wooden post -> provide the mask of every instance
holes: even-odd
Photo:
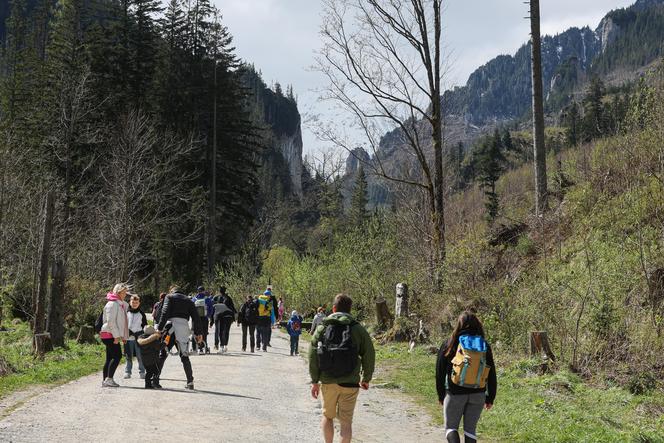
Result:
[[[378,330],[386,330],[392,326],[392,317],[390,313],[385,299],[382,296],[376,299],[376,319]]]
[[[42,236],[39,254],[39,274],[37,292],[35,307],[35,315],[33,329],[35,337],[45,331],[46,321],[45,315],[46,311],[46,295],[48,280],[48,267],[51,243],[53,222],[54,200],[54,191],[47,192],[45,207],[45,211]],[[35,352],[37,343],[35,338]]]
[[[50,300],[48,312],[48,322],[47,331],[50,333],[53,346],[64,347],[64,332],[63,301],[65,281],[65,272],[63,260],[57,260],[53,263]]]
[[[396,298],[395,317],[398,318],[403,316],[406,317],[409,315],[409,300],[408,287],[406,283],[398,283],[396,286]]]
[[[543,355],[550,360],[555,361],[556,359],[550,347],[548,340],[548,333],[545,331],[534,331],[530,333],[530,352],[531,356],[541,356]]]

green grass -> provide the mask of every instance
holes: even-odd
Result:
[[[498,369],[498,393],[494,408],[483,413],[479,426],[479,434],[483,440],[515,442],[664,442],[664,399],[661,392],[635,396],[620,387],[596,386],[586,383],[576,375],[565,371],[543,376],[535,375],[532,370],[534,366],[531,361],[523,360],[513,364],[506,369]],[[377,347],[377,366],[380,370],[377,381],[398,387],[428,409],[437,424],[442,425],[442,413],[438,404],[434,378],[435,368],[435,357],[418,348],[410,355],[404,345],[390,345]]]
[[[58,348],[53,352],[47,354],[43,360],[38,359],[33,357],[31,335],[28,325],[23,322],[16,324],[7,324],[8,331],[0,332],[0,355],[10,364],[14,371],[12,374],[0,377],[0,399],[13,392],[35,385],[47,385],[64,383],[92,373],[99,370],[103,364],[103,347],[99,345],[81,345],[72,340],[67,341],[67,349]]]

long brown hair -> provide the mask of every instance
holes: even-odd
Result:
[[[465,333],[470,333],[474,335],[478,335],[485,337],[483,325],[475,313],[465,310],[458,318],[444,354],[446,357],[450,357],[456,350],[459,341],[459,337]]]

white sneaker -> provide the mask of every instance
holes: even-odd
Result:
[[[119,387],[119,386],[112,378],[108,377],[103,383],[102,386],[105,387]]]

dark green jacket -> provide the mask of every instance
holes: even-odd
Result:
[[[325,373],[320,371],[317,356],[317,346],[319,338],[323,333],[327,325],[335,323],[347,325],[354,321],[353,317],[349,314],[345,313],[334,313],[324,319],[323,324],[319,326],[314,333],[309,351],[309,370],[312,383],[335,384],[357,384],[361,381],[368,382],[372,379],[375,365],[375,351],[371,338],[365,328],[360,323],[355,323],[351,329],[351,333],[353,344],[358,348],[358,360],[354,371],[350,374],[346,376],[335,378],[330,376]]]

